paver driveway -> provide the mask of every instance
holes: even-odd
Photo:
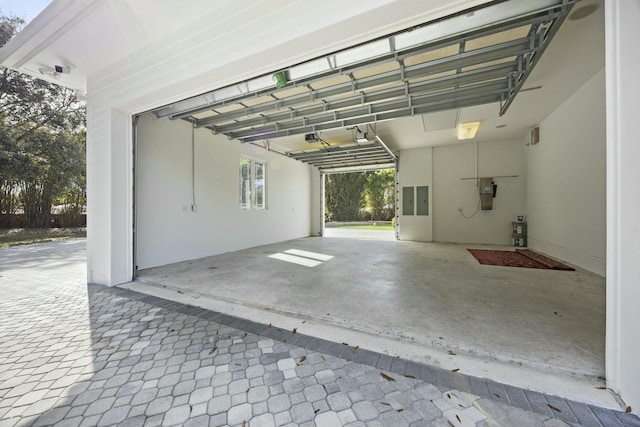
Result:
[[[473,426],[639,426],[640,422],[634,416],[574,402],[389,357],[342,343],[335,343],[126,290],[85,284],[84,239],[0,249],[0,426],[161,426],[179,425],[192,426]]]

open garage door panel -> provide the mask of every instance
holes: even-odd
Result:
[[[506,112],[575,2],[554,0],[538,1],[515,0],[497,3],[423,25],[281,70],[209,92],[153,110],[155,117],[188,120],[197,128],[205,128],[244,143],[252,143],[324,169],[377,168],[393,166],[396,158],[375,133],[375,123],[392,119],[498,102],[500,115]]]

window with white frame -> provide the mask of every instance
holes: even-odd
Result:
[[[240,207],[243,209],[253,209],[262,210],[266,209],[266,163],[261,161],[241,157],[239,165],[239,180],[240,184],[239,189],[240,193],[239,195]]]

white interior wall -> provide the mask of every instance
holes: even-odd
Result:
[[[432,177],[432,151],[431,147],[417,149],[405,150],[399,152],[399,195],[398,199],[399,215],[398,221],[399,227],[399,240],[423,241],[428,242],[433,240],[432,227],[433,186]],[[429,206],[428,215],[415,215],[415,203],[414,206],[414,215],[402,215],[402,209],[403,204],[402,195],[402,187],[414,187],[414,198],[416,197],[415,186],[428,186]]]
[[[321,194],[322,188],[321,177],[320,172],[316,169],[314,167],[311,173],[310,190],[310,195],[311,203],[310,207],[311,219],[311,225],[310,234],[313,236],[319,236],[322,234],[323,220],[323,200],[324,194]]]
[[[526,181],[524,167],[522,140],[504,140],[506,141],[482,142],[477,143],[478,159],[478,176],[491,177],[517,175],[517,178],[496,178],[497,191],[492,210],[479,210],[479,195],[475,180],[460,180],[475,176],[475,148],[473,142],[433,147],[433,237],[437,242],[479,243],[509,245],[511,241],[511,223],[517,215],[524,214],[525,186]],[[477,211],[473,218],[466,218],[458,211],[461,207],[465,216],[470,217]]]
[[[311,235],[312,175],[318,172],[309,166],[252,145],[244,145],[202,129],[195,131],[195,197],[197,212],[191,211],[192,198],[191,183],[191,126],[186,121],[156,120],[149,115],[143,115],[139,122],[137,202],[137,266],[141,269],[307,236]],[[267,210],[242,210],[239,205],[239,160],[241,155],[267,162]]]
[[[640,209],[640,192],[637,187],[640,182],[640,146],[637,135],[638,117],[638,100],[640,96],[640,80],[636,77],[640,64],[640,58],[637,54],[637,42],[640,38],[640,4],[635,0],[607,0],[605,9],[606,25],[606,83],[607,149],[607,323],[606,368],[607,386],[619,393],[635,414],[640,414],[640,328],[640,309],[640,229],[637,222]]]
[[[528,175],[527,180],[527,209],[530,247],[601,275],[605,275],[606,241],[606,221],[605,102],[605,75],[602,69],[556,110],[540,123],[540,143],[525,148]]]

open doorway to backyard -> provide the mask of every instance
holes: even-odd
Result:
[[[395,169],[383,169],[379,170],[330,174],[324,175],[324,236],[329,237],[376,240],[395,240],[395,201],[396,197],[395,174]]]

